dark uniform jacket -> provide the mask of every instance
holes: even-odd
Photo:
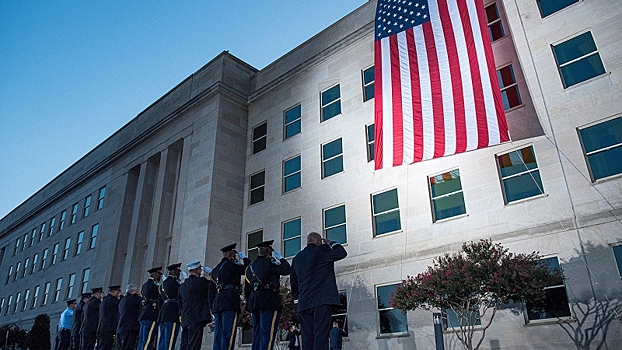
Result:
[[[160,286],[160,296],[161,304],[158,320],[159,323],[166,322],[180,322],[179,319],[180,314],[177,299],[180,286],[180,281],[172,276],[165,279]]]
[[[120,300],[119,305],[119,315],[117,329],[117,333],[128,331],[139,331],[140,327],[139,319],[141,304],[141,297],[137,294],[127,294],[124,298]]]
[[[80,332],[80,329],[82,325],[83,313],[83,307],[85,303],[81,300],[80,300],[74,309],[72,321],[71,335],[72,337],[79,336]]]
[[[120,302],[118,298],[109,294],[105,297],[104,297],[99,306],[99,318],[98,333],[116,332],[117,326],[119,304]]]
[[[252,261],[247,258],[243,259],[244,265],[240,264],[235,258],[229,259],[223,258],[219,264],[214,268],[211,274],[213,282],[216,284],[216,293],[212,305],[212,313],[220,313],[224,311],[240,311],[240,290],[241,276],[244,276],[246,268]]]
[[[209,297],[210,289],[214,288],[212,283],[205,278],[191,275],[179,286],[177,299],[181,317],[181,325],[185,327],[192,324],[200,324],[204,326],[211,321]]]
[[[159,309],[159,293],[158,286],[157,282],[150,278],[143,284],[141,289],[142,303],[142,307],[139,319],[139,321],[147,320],[150,321],[157,321],[158,317]]]
[[[334,262],[343,259],[348,255],[346,251],[339,243],[333,243],[332,247],[326,244],[315,245],[310,243],[301,251],[296,255],[292,261],[291,278],[291,289],[294,300],[298,299],[298,312],[323,305],[340,305],[340,300],[338,290],[336,284],[334,269]]]
[[[277,264],[276,260],[268,256],[258,256],[256,260],[252,262],[246,270],[245,287],[245,295],[247,302],[246,307],[248,311],[269,310],[282,310],[282,303],[280,295],[280,275],[290,275],[290,263],[284,258],[280,259],[280,264]]]
[[[99,321],[99,307],[101,303],[99,299],[95,297],[91,297],[84,305],[83,309],[82,324],[81,328],[80,333],[97,332]]]

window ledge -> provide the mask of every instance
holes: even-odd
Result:
[[[549,196],[547,193],[543,193],[545,194],[542,194],[514,201],[510,202],[505,204],[506,207],[509,206],[522,203],[529,201],[538,199],[543,198],[545,198]]]
[[[594,181],[593,182],[594,185],[603,183],[620,178],[622,177],[622,173],[618,173],[620,174],[616,174],[601,178]]]
[[[301,190],[301,186],[299,187],[298,187],[294,189],[284,192],[281,194],[284,196],[297,191]]]
[[[522,108],[526,106],[524,105],[526,104],[522,103],[518,105],[517,105],[506,110],[505,109],[505,113],[513,112],[514,111]]]
[[[380,334],[376,336],[376,339],[385,339],[401,337],[408,337],[411,335],[407,332],[402,332],[398,333]]]
[[[465,214],[462,214],[454,216],[447,218],[434,221],[433,224],[439,223],[443,223],[445,222],[454,220],[466,217],[470,216],[469,215],[468,213],[463,213]]]
[[[545,319],[535,320],[529,320],[525,325],[526,327],[533,326],[546,325],[564,323],[572,323],[576,322],[576,319],[571,316],[566,316],[568,317],[562,317]]]
[[[403,232],[403,230],[401,229],[399,230],[398,230],[381,234],[382,235],[374,235],[373,239],[376,239],[392,235],[398,234]]]

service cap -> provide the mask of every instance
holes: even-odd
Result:
[[[80,295],[80,299],[90,298],[92,294],[90,293],[83,293]]]
[[[148,270],[147,272],[149,273],[160,272],[161,274],[162,267],[160,266],[158,267],[154,267]]]
[[[181,263],[175,263],[177,264],[172,264],[168,266],[167,265],[167,270],[181,270]]]
[[[186,263],[188,270],[193,270],[199,268],[201,265],[201,261],[197,259],[198,260],[189,261],[191,262]]]
[[[267,240],[269,241],[264,241],[257,244],[256,246],[257,248],[262,247],[272,247],[274,240]]]
[[[98,287],[96,288],[92,288],[92,293],[103,293],[103,287]]]
[[[222,253],[230,251],[235,250],[237,243],[233,243],[233,244],[228,245],[222,248],[221,247],[221,251],[224,252]]]
[[[121,286],[119,285],[112,285],[108,287],[109,291],[120,290],[121,290]]]
[[[76,303],[76,299],[69,299],[71,300],[67,300],[66,302],[69,307],[71,304],[75,304]]]

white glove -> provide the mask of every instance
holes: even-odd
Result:
[[[238,252],[238,256],[241,257],[239,258],[243,260],[244,259],[248,257],[242,252]]]
[[[278,251],[277,250],[273,250],[273,256],[277,259],[279,260],[283,258],[282,254]]]
[[[207,274],[211,273],[212,269],[210,267],[206,266],[202,266],[202,270]]]

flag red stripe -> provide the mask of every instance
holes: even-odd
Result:
[[[400,71],[400,61],[398,44],[397,39],[397,35],[389,36],[390,48],[390,56],[392,93],[393,111],[393,166],[398,166],[403,164],[403,125],[402,118],[403,114],[402,103],[402,85]]]
[[[413,116],[414,149],[414,162],[418,162],[422,160],[423,156],[423,124],[421,106],[421,95],[419,79],[419,69],[417,59],[417,53],[414,41],[414,34],[412,29],[408,29],[406,32],[406,39],[409,51],[411,81],[411,85]]]
[[[382,79],[383,79],[382,72],[382,58],[381,41],[377,39],[374,43],[375,66],[374,64],[374,78],[375,82],[374,87],[374,107],[375,111],[374,120],[374,166],[376,171],[383,167],[383,155],[382,151],[383,147],[383,125],[382,121],[383,109],[382,100],[383,102]]]

